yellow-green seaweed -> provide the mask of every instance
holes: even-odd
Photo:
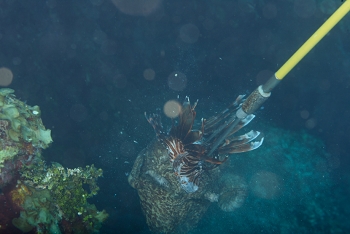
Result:
[[[51,200],[57,207],[65,219],[72,221],[79,217],[82,219],[91,232],[99,229],[102,223],[109,215],[104,211],[98,211],[95,206],[88,203],[87,199],[97,194],[99,188],[96,183],[98,178],[102,176],[102,170],[94,167],[94,165],[88,166],[84,168],[79,167],[73,169],[65,168],[58,163],[54,163],[49,167],[42,161],[40,161],[34,165],[24,167],[21,171],[21,177],[27,185],[32,186],[38,189],[49,191]],[[88,190],[84,189],[84,185],[89,186]]]
[[[45,128],[40,117],[41,113],[40,109],[37,105],[32,107],[19,100],[15,98],[14,90],[7,88],[2,88],[0,91],[0,120],[6,120],[9,122],[10,128],[7,133],[13,142],[18,142],[22,141],[26,142],[30,142],[36,147],[45,149],[52,141],[51,135],[51,131]]]

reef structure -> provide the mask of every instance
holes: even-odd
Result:
[[[17,99],[14,94],[14,90],[7,88],[2,88],[0,91],[0,188],[1,188],[12,182],[18,175],[18,171],[24,165],[28,165],[34,162],[36,158],[41,156],[41,150],[47,148],[52,141],[50,130],[45,128],[40,117],[41,113],[40,109],[37,105],[32,107]]]
[[[102,176],[102,170],[94,167],[94,165],[73,169],[65,168],[57,163],[47,166],[41,155],[41,151],[49,146],[52,141],[50,130],[45,128],[40,117],[41,112],[38,106],[30,106],[16,98],[12,89],[4,88],[0,90],[0,233],[56,233],[98,233],[101,225],[109,215],[103,210],[99,212],[95,206],[86,200],[98,193],[97,179]]]
[[[194,131],[193,127],[196,115],[195,108],[198,102],[191,106],[188,96],[182,105],[177,125],[174,120],[170,131],[166,132],[163,128],[160,113],[149,115],[145,114],[146,118],[155,130],[157,139],[153,141],[143,150],[138,155],[128,179],[131,186],[138,190],[142,209],[146,217],[150,230],[156,233],[186,233],[195,227],[212,202],[219,202],[222,209],[226,211],[232,211],[243,203],[246,193],[246,185],[238,180],[226,180],[220,183],[220,170],[218,166],[224,163],[230,154],[246,152],[258,148],[263,143],[263,138],[258,131],[252,131],[240,136],[234,136],[236,132],[245,126],[253,119],[255,115],[249,115],[230,131],[226,131],[235,120],[235,113],[243,101],[243,97],[241,94],[230,106],[217,115],[206,120],[202,118],[200,129]],[[223,142],[218,142],[221,138]]]
[[[97,185],[97,179],[102,176],[102,169],[96,169],[93,165],[82,168],[76,168],[72,169],[66,168],[57,163],[53,163],[48,167],[42,160],[36,164],[24,167],[21,171],[21,181],[17,182],[16,189],[11,192],[12,201],[17,201],[16,203],[21,209],[20,216],[12,220],[12,224],[23,232],[26,232],[35,229],[37,233],[98,233],[102,223],[103,223],[109,215],[104,211],[98,211],[95,205],[88,203],[87,199],[97,194],[99,188]],[[16,196],[17,190],[22,196]],[[85,184],[90,189],[84,189]],[[14,199],[17,197],[21,197],[21,199]],[[24,193],[22,191],[29,191]]]

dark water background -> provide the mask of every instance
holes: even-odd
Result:
[[[136,191],[128,185],[127,178],[138,152],[146,146],[155,135],[143,115],[144,111],[151,112],[169,100],[188,95],[193,99],[200,99],[197,109],[199,117],[206,117],[220,110],[235,99],[238,94],[248,94],[273,74],[340,4],[341,0],[205,0],[201,1],[183,0],[116,1],[102,0],[58,0],[38,1],[0,0],[0,67],[7,67],[14,73],[14,79],[9,87],[16,90],[16,96],[31,105],[41,106],[44,125],[51,130],[54,142],[50,148],[44,151],[44,157],[49,161],[56,161],[69,168],[93,164],[104,169],[104,177],[99,180],[100,192],[91,202],[96,204],[99,209],[106,209],[110,215],[101,232],[106,233],[149,233],[143,216]],[[257,114],[256,123],[265,123],[295,134],[303,130],[324,142],[324,149],[332,158],[331,165],[326,166],[333,185],[323,192],[335,197],[338,202],[324,205],[339,208],[331,226],[319,232],[336,232],[332,227],[339,227],[338,232],[350,232],[349,226],[343,222],[350,214],[350,207],[345,198],[349,196],[350,160],[349,154],[350,84],[350,18],[348,14],[305,58],[283,81],[273,92],[272,96]],[[208,233],[218,230],[222,233],[278,233],[282,231],[261,226],[256,215],[265,216],[263,211],[257,214],[244,207],[234,215],[213,210],[199,226],[197,232]],[[249,226],[238,222],[237,216],[249,219]],[[288,217],[277,217],[275,221],[288,223]]]

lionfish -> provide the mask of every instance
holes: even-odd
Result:
[[[198,190],[200,178],[204,171],[213,169],[226,161],[229,154],[245,152],[258,148],[262,144],[264,137],[259,137],[260,132],[253,130],[241,136],[233,136],[236,132],[248,124],[255,117],[252,113],[240,121],[239,124],[233,127],[233,123],[237,118],[235,114],[242,104],[244,95],[240,95],[232,104],[223,111],[207,120],[201,119],[201,128],[197,130],[192,129],[196,115],[195,108],[198,102],[198,100],[191,106],[189,98],[186,97],[178,117],[178,124],[173,123],[169,132],[164,131],[161,121],[160,113],[147,116],[145,112],[145,117],[155,130],[157,138],[167,149],[171,164],[175,174],[178,178],[181,186],[187,193],[192,193]]]

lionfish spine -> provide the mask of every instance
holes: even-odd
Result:
[[[152,177],[160,186],[169,187],[169,182],[163,177],[154,171],[153,170],[149,170],[144,173]]]
[[[171,138],[165,139],[164,140],[165,144],[168,151],[168,154],[169,156],[172,163],[178,156],[179,155],[186,153],[186,152],[182,143],[180,139],[169,137]]]

